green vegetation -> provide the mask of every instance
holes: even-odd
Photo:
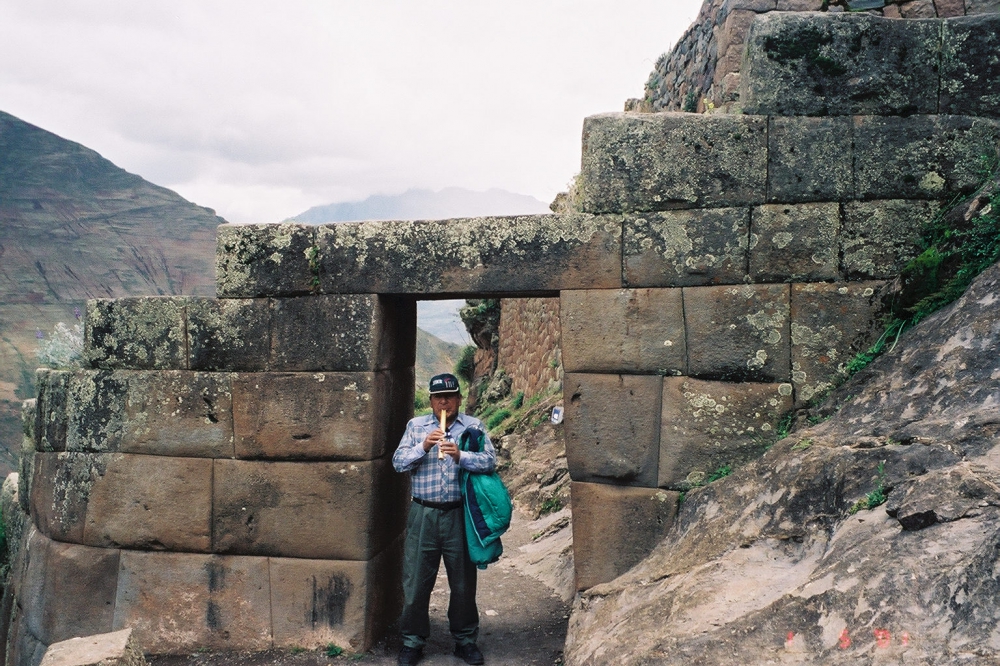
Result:
[[[541,505],[539,511],[540,511],[539,515],[542,516],[559,511],[563,508],[563,504],[560,498],[553,496],[544,500]]]
[[[512,412],[506,408],[499,408],[491,414],[491,415],[485,422],[488,430],[492,431],[505,420],[511,416]]]
[[[477,347],[474,345],[467,345],[461,350],[459,358],[454,367],[454,373],[468,384],[472,383],[474,379],[475,367],[475,355]]]
[[[1000,189],[991,195],[988,202],[967,219],[949,214],[959,206],[968,204],[969,198],[955,201],[933,220],[924,231],[918,248],[921,252],[902,269],[900,276],[901,288],[890,308],[890,316],[884,332],[872,347],[857,355],[844,367],[848,376],[860,371],[885,351],[893,349],[903,333],[934,312],[958,299],[979,274],[1000,259]],[[994,181],[998,172],[996,158],[982,158],[983,183]]]
[[[719,480],[728,476],[732,473],[732,467],[728,464],[724,464],[707,476],[704,482],[706,484]]]
[[[791,450],[796,451],[804,450],[808,448],[812,445],[812,440],[809,438],[805,438],[800,440],[797,444],[793,445]]]
[[[697,110],[697,96],[693,90],[687,92],[682,108],[683,112],[695,113]]]
[[[341,655],[344,651],[344,649],[333,643],[329,643],[326,648],[325,653],[327,657],[336,657]]]
[[[512,407],[515,409],[520,409],[524,402],[524,391],[519,391],[515,396],[512,402]]]
[[[430,411],[429,392],[427,388],[416,387],[414,397],[414,413],[418,415]]]
[[[870,510],[886,502],[887,500],[887,490],[885,486],[885,476],[884,461],[879,463],[877,470],[877,484],[875,489],[870,492],[863,498],[854,503],[848,511],[849,515],[853,515],[862,510]]]

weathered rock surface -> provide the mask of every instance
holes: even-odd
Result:
[[[105,634],[73,638],[53,644],[47,650],[40,666],[145,666],[146,662],[140,647],[133,637],[131,628]]]
[[[1000,338],[1000,264],[985,272],[958,302],[929,318],[900,341],[897,348],[865,369],[829,397],[819,413],[835,415],[819,425],[793,433],[753,463],[722,480],[686,494],[675,525],[649,557],[618,579],[583,592],[574,608],[567,644],[567,664],[754,664],[813,663],[836,664],[986,664],[1000,659],[1000,618],[994,601],[1000,589],[994,571],[1000,540],[1000,418],[1000,359],[995,352]],[[880,488],[889,498],[885,505],[851,512],[857,502]]]

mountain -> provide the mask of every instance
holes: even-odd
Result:
[[[0,111],[0,469],[11,460],[6,452],[20,447],[20,401],[34,393],[36,335],[47,335],[58,321],[73,323],[75,308],[82,308],[87,298],[138,295],[214,295],[215,226],[225,221],[211,210],[191,203],[171,191],[150,183],[114,165],[94,151]]]
[[[288,220],[301,223],[318,224],[343,221],[439,219],[493,215],[513,215],[543,213],[550,212],[547,204],[531,196],[518,194],[495,188],[482,192],[478,192],[452,186],[436,192],[425,189],[411,189],[399,195],[373,195],[362,201],[330,204],[314,207]]]
[[[418,327],[416,345],[415,386],[426,388],[431,377],[437,374],[448,372],[454,372],[454,366],[459,356],[462,346],[447,342],[429,333]]]

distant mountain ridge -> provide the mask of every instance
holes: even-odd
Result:
[[[0,448],[16,451],[20,444],[20,401],[34,394],[36,335],[46,335],[58,321],[74,322],[74,308],[82,308],[87,298],[138,295],[214,295],[215,230],[224,221],[211,210],[189,202],[177,194],[123,170],[90,149],[0,111]],[[0,467],[11,460],[0,449]]]
[[[337,203],[313,207],[289,220],[302,223],[321,224],[341,221],[439,219],[496,215],[514,215],[544,213],[549,212],[548,204],[528,195],[518,194],[496,188],[481,192],[451,186],[436,192],[428,189],[411,189],[399,195],[373,195],[362,201]]]

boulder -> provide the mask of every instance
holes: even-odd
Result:
[[[52,644],[46,651],[40,666],[143,666],[147,663],[140,647],[132,635],[132,630],[130,628],[110,633],[74,638]]]

